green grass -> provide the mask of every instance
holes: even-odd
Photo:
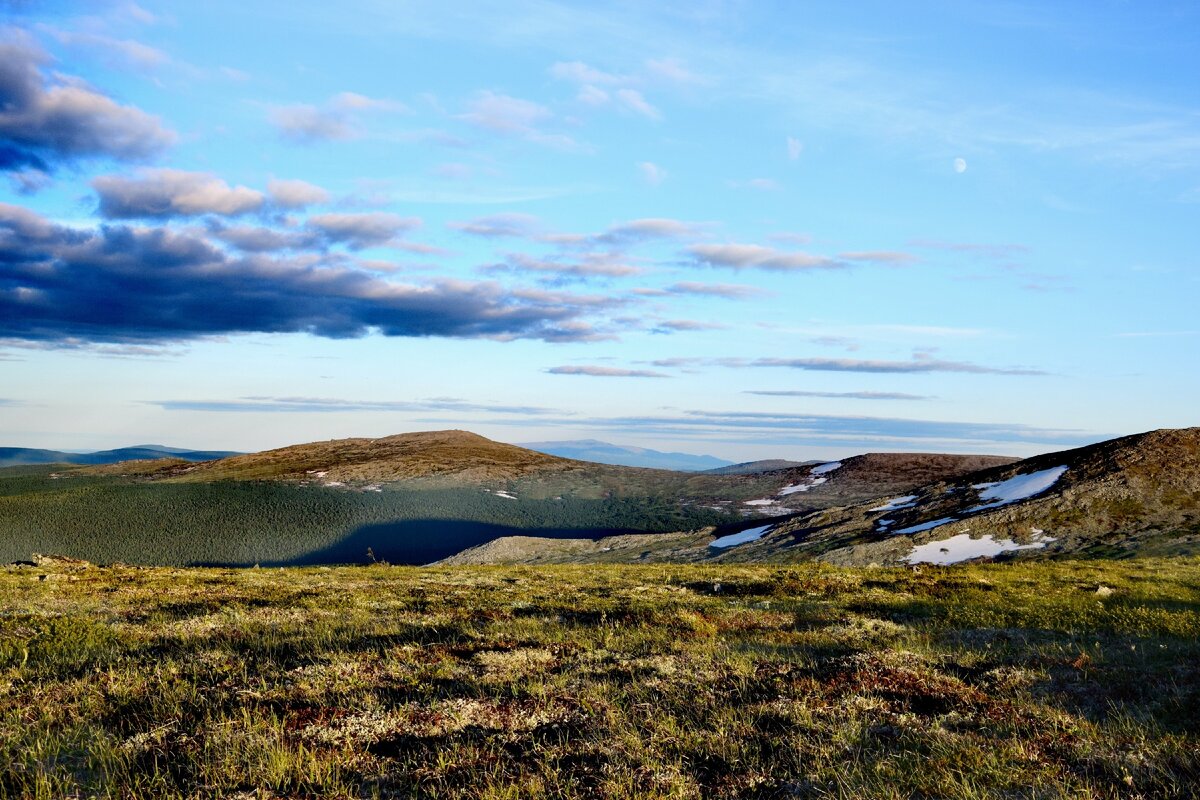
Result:
[[[794,567],[310,568],[232,570],[44,567],[0,569],[0,797],[98,797],[825,798],[1191,798],[1200,784],[1200,559],[974,565],[916,570],[840,569],[814,564]]]
[[[131,477],[83,475],[65,472],[59,480],[50,478],[53,468],[0,469],[0,563],[28,559],[33,552],[62,554],[99,563],[121,562],[146,565],[340,563],[368,563],[367,551],[394,563],[427,563],[499,536],[513,534],[586,536],[629,531],[661,532],[699,528],[731,521],[730,515],[660,496],[592,498],[571,497],[509,500],[474,488],[413,488],[395,485],[373,492],[264,481],[221,481],[210,483],[148,482]]]

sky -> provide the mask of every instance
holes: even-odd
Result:
[[[1200,5],[1194,2],[619,2],[154,2],[0,2],[0,446],[94,449],[145,443],[248,451],[325,439],[461,427],[506,442],[589,439],[730,458],[835,458],[868,451],[984,452],[1027,456],[1156,428],[1200,424]]]

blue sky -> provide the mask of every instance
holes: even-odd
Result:
[[[0,444],[96,449],[142,442],[248,450],[321,439],[456,427],[512,442],[586,438],[740,459],[834,457],[879,450],[1032,454],[1153,428],[1193,426],[1200,389],[1200,8],[1194,3],[825,3],[773,2],[611,3],[507,2],[6,3],[0,51]]]

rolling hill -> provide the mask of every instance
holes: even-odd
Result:
[[[137,445],[131,447],[85,453],[79,453],[31,448],[0,447],[0,467],[51,464],[94,465],[109,464],[132,460],[173,459],[194,462],[224,458],[238,453],[231,451],[200,451],[153,445]]]
[[[749,520],[772,520],[852,503],[891,491],[908,491],[934,478],[952,479],[983,466],[1010,462],[1000,457],[873,454],[846,459],[834,469],[830,464],[741,475],[717,475],[606,465],[556,457],[460,431],[432,431],[384,437],[315,442],[198,463],[175,459],[142,460],[76,468],[22,467],[0,472],[0,559],[23,559],[33,552],[55,552],[96,561],[153,564],[358,563],[377,558],[397,563],[427,563],[491,541],[515,535],[594,540],[613,535],[659,535],[682,530],[735,528]]]
[[[932,480],[916,489],[884,492],[871,499],[805,512],[776,524],[745,523],[740,531],[705,530],[654,537],[624,536],[592,542],[564,541],[545,543],[524,539],[498,540],[452,558],[451,563],[515,563],[657,561],[799,561],[816,559],[843,565],[926,563],[954,563],[979,557],[1019,557],[1163,555],[1200,552],[1200,428],[1155,431],[1120,438],[1085,447],[992,466],[962,476]],[[905,463],[912,478],[936,467],[937,456],[926,462],[902,460],[891,464],[895,476]],[[812,487],[804,499],[827,499],[833,479]],[[852,467],[849,458],[840,467],[822,476],[808,475],[809,483]],[[865,456],[856,467],[868,472],[873,456]],[[842,496],[852,497],[854,488],[847,483]]]

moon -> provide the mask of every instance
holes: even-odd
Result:
[[[954,159],[953,166],[955,172],[959,174],[964,173],[967,169],[967,161],[963,158],[959,157]]]

